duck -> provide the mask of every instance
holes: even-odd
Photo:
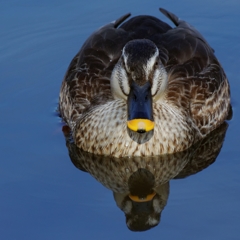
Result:
[[[84,151],[98,155],[111,156],[116,158],[137,156],[141,157],[168,154],[184,151],[205,137],[225,121],[231,119],[232,111],[230,97],[230,86],[226,75],[212,48],[202,35],[191,25],[165,9],[159,9],[176,26],[173,27],[154,16],[142,15],[129,18],[131,14],[127,14],[93,32],[70,63],[61,86],[59,98],[59,112],[63,120],[71,130],[73,140],[77,147]]]

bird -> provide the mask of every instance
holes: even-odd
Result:
[[[226,75],[212,48],[202,35],[191,25],[165,9],[159,9],[175,26],[173,27],[154,16],[142,15],[136,16],[127,20],[131,14],[127,14],[95,31],[87,39],[69,65],[61,86],[59,98],[59,113],[65,123],[71,130],[73,140],[77,147],[84,151],[98,155],[111,156],[118,158],[137,156],[141,157],[168,154],[184,151],[205,137],[225,121],[231,119],[232,112],[230,96],[230,86]]]

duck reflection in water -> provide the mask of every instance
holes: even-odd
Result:
[[[125,213],[127,226],[134,231],[144,231],[149,229],[157,225],[160,221],[161,213],[167,203],[169,192],[169,182],[156,186],[155,185],[155,177],[149,170],[140,168],[129,177],[128,186],[129,184],[129,192],[122,193],[114,192],[114,198],[119,208]]]
[[[133,231],[144,231],[149,229],[158,225],[160,221],[162,212],[167,203],[170,185],[169,182],[172,179],[181,179],[194,174],[206,168],[214,162],[220,152],[228,125],[225,121],[222,125],[210,133],[206,137],[190,148],[182,152],[151,157],[129,157],[117,158],[109,156],[101,156],[83,151],[75,145],[71,138],[71,133],[69,128],[65,126],[63,128],[67,146],[72,163],[79,169],[89,173],[98,181],[106,187],[113,191],[114,197],[118,207],[123,211],[126,217],[126,223],[129,229]]]

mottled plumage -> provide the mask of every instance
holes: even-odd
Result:
[[[231,110],[229,85],[225,74],[212,49],[200,33],[187,23],[179,19],[173,14],[161,9],[164,14],[172,20],[176,27],[172,28],[167,24],[154,17],[148,16],[138,16],[124,22],[129,14],[99,29],[90,36],[70,64],[61,87],[59,107],[62,117],[72,130],[74,140],[77,146],[85,151],[100,155],[109,155],[117,157],[128,156],[152,156],[183,151],[204,137],[226,120]],[[133,81],[140,87],[149,81],[151,86],[152,102],[152,112],[155,125],[152,131],[141,133],[130,130],[127,126],[128,114],[128,99]]]

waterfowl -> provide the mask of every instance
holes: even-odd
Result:
[[[70,64],[63,81],[60,92],[59,109],[62,118],[71,129],[75,144],[82,150],[99,155],[108,155],[116,157],[133,156],[152,156],[183,151],[204,137],[223,123],[228,117],[231,111],[230,98],[230,87],[224,71],[216,57],[213,50],[202,35],[193,27],[165,9],[159,10],[174,23],[176,27],[172,27],[160,20],[151,16],[137,16],[125,21],[131,14],[125,15],[117,20],[100,28],[88,38]]]

